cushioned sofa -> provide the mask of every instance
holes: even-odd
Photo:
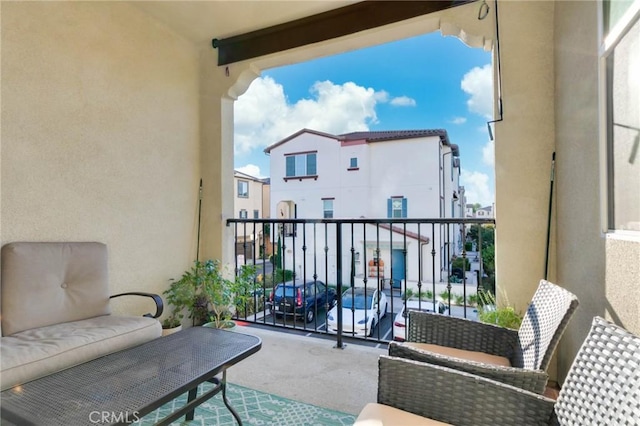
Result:
[[[15,242],[2,246],[0,295],[1,325],[0,362],[1,366],[0,381],[2,390],[102,356],[147,342],[161,336],[161,326],[157,319],[162,313],[162,299],[157,295],[146,293],[126,293],[110,296],[108,286],[107,245],[95,242]],[[121,316],[111,315],[110,298],[125,295],[150,297],[155,304],[156,313],[143,316]]]

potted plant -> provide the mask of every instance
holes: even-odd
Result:
[[[181,330],[182,328],[181,320],[175,312],[173,312],[162,321],[162,335],[165,336],[176,332]]]
[[[257,285],[255,277],[256,268],[251,265],[242,265],[233,279],[225,279],[218,269],[218,285],[204,286],[203,290],[207,300],[209,309],[208,314],[209,323],[204,325],[219,328],[231,328],[236,325],[231,319],[234,314],[238,314],[245,311],[253,299]]]
[[[252,294],[254,283],[255,267],[248,265],[241,267],[238,275],[233,279],[226,278],[220,266],[220,262],[216,260],[207,260],[203,262],[196,260],[190,270],[185,271],[180,279],[172,281],[169,288],[164,292],[168,304],[173,306],[173,317],[181,322],[184,317],[186,311],[188,318],[192,319],[194,325],[201,325],[211,321],[216,327],[220,327],[230,320],[234,312],[238,309],[244,309]]]
[[[482,322],[496,325],[507,328],[518,330],[521,324],[523,317],[521,313],[516,311],[514,307],[509,305],[508,301],[505,296],[505,302],[499,306],[496,301],[496,297],[492,293],[481,291],[478,295],[478,319]]]

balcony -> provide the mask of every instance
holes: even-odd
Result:
[[[476,303],[478,291],[484,288],[492,291],[492,277],[487,276],[479,248],[493,241],[483,241],[483,232],[477,232],[480,226],[495,226],[494,219],[457,219],[229,219],[226,225],[232,229],[235,246],[236,270],[245,264],[256,265],[256,288],[251,309],[238,313],[238,317],[248,322],[270,327],[296,330],[323,335],[335,340],[337,347],[343,347],[343,339],[357,339],[383,344],[395,338],[400,340],[405,329],[398,315],[403,310],[406,299],[414,299],[421,309],[444,305],[444,314],[477,319]],[[286,306],[296,304],[295,312],[283,313],[273,300],[277,287],[286,283],[308,284],[291,290],[291,299]],[[354,298],[359,287],[366,300],[373,300],[364,319],[357,306],[343,306],[343,295]],[[471,238],[472,227],[476,227],[476,239]],[[460,265],[467,265],[466,272]]]

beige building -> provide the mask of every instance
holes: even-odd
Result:
[[[264,180],[243,173],[238,171],[234,171],[234,176],[235,198],[234,206],[237,218],[254,219],[269,218],[269,211],[264,211],[264,201],[263,199],[265,190],[263,188],[265,184]]]
[[[268,207],[270,188],[269,179],[262,179],[234,170],[234,186],[235,190],[234,199],[234,210],[237,218],[242,219],[260,219],[269,218],[269,207]],[[271,247],[269,243],[263,239],[266,233],[268,238],[268,234],[259,223],[255,225],[251,224],[245,230],[244,226],[238,229],[240,235],[233,237],[236,241],[236,256],[242,256],[238,262],[251,261],[262,258],[261,254],[260,247],[265,247],[265,253],[269,255]]]
[[[425,15],[414,13],[397,22],[381,22],[361,11],[351,25],[319,25],[327,31],[342,31],[325,40],[306,40],[307,45],[264,43],[276,50],[264,51],[227,44],[231,52],[256,52],[256,57],[226,56],[219,66],[220,47],[212,48],[211,38],[223,39],[357,3],[347,1],[191,2],[1,2],[2,106],[0,241],[4,244],[13,241],[102,241],[108,245],[110,282],[114,293],[133,289],[160,292],[195,259],[198,224],[198,182],[203,178],[200,256],[232,261],[235,243],[225,220],[236,217],[233,180],[233,102],[262,70],[434,31],[458,36],[473,47],[493,50],[496,96],[495,150],[496,174],[496,283],[520,309],[524,309],[544,272],[550,157],[556,151],[556,188],[553,209],[550,279],[576,293],[582,302],[558,349],[558,372],[561,381],[596,314],[604,316],[640,334],[640,235],[638,231],[638,159],[632,155],[638,127],[638,56],[639,2],[571,1],[487,1],[490,13],[479,21],[480,1]],[[279,37],[285,42],[299,42],[303,37]],[[404,9],[423,2],[404,2]],[[443,2],[424,2],[429,9]],[[611,5],[627,9],[609,11]]]

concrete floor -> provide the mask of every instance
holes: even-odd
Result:
[[[375,402],[377,393],[377,362],[379,355],[387,353],[387,345],[369,346],[347,342],[344,349],[335,349],[335,338],[324,338],[318,335],[291,333],[249,325],[236,327],[236,331],[256,335],[262,339],[262,349],[228,370],[227,377],[228,382],[299,401],[347,413],[357,415],[368,402]]]

